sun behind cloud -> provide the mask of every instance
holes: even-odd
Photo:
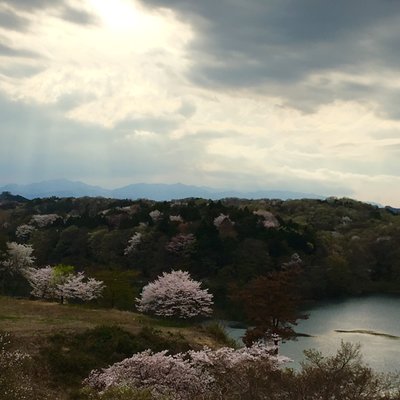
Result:
[[[100,18],[103,23],[108,29],[116,31],[128,31],[132,30],[147,31],[146,33],[150,33],[150,31],[159,30],[160,24],[155,17],[145,13],[140,8],[137,3],[127,0],[89,0],[89,3],[95,12]]]

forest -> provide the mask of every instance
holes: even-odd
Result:
[[[303,200],[256,200],[224,199],[220,201],[209,201],[202,199],[189,199],[166,202],[156,202],[148,200],[120,200],[101,198],[49,198],[29,200],[3,193],[0,199],[0,253],[5,257],[8,243],[15,242],[32,246],[36,266],[68,265],[104,282],[107,287],[100,301],[102,306],[131,310],[134,299],[142,287],[161,273],[177,269],[188,271],[194,278],[204,283],[213,294],[217,308],[224,312],[232,312],[230,287],[242,287],[255,278],[280,270],[296,253],[301,260],[302,272],[298,280],[302,299],[313,301],[328,298],[376,292],[383,293],[398,292],[400,287],[400,216],[395,209],[383,208],[349,199]],[[4,294],[27,295],[26,286],[14,280],[3,286]]]

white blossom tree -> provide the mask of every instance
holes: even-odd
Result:
[[[132,356],[101,371],[92,371],[89,376],[84,382],[88,386],[100,392],[114,387],[125,386],[132,388],[150,388],[155,398],[162,396],[167,396],[172,399],[190,399],[199,393],[203,393],[208,386],[210,377],[203,373],[202,369],[194,367],[189,360],[184,360],[181,354],[173,355],[168,355],[166,350],[156,353],[148,350]]]
[[[171,240],[166,244],[165,248],[168,252],[179,255],[188,255],[193,250],[196,239],[194,235],[189,233],[190,234],[179,234],[171,238]]]
[[[11,274],[19,274],[24,275],[27,269],[33,266],[35,262],[35,257],[31,254],[33,253],[33,249],[31,245],[21,244],[14,242],[7,242],[7,248],[6,259],[2,263],[3,268]]]
[[[250,347],[236,350],[231,348],[225,347],[215,350],[205,348],[199,351],[191,351],[174,355],[170,355],[165,351],[154,353],[148,350],[133,356],[100,371],[93,371],[85,381],[85,384],[98,391],[102,392],[114,387],[125,386],[132,388],[150,388],[156,397],[166,395],[171,399],[188,400],[202,394],[206,397],[211,394],[219,398],[223,398],[224,385],[227,376],[235,380],[235,384],[242,387],[244,392],[251,383],[248,378],[250,368],[256,369],[266,365],[271,370],[277,369],[281,364],[290,360],[286,357],[276,355],[276,346],[267,346],[262,343],[257,343]]]
[[[24,240],[28,238],[31,234],[31,233],[35,231],[36,229],[34,226],[26,224],[21,224],[23,225],[18,226],[15,233],[18,238]]]
[[[56,298],[57,296],[55,291],[56,287],[54,277],[54,271],[52,266],[48,266],[41,268],[37,269],[33,268],[29,268],[26,272],[26,277],[32,289],[31,291],[31,295],[37,298],[47,299]]]
[[[156,222],[162,219],[163,215],[163,213],[156,209],[150,212],[149,215],[153,221],[154,222]]]
[[[84,301],[88,301],[100,297],[104,286],[103,282],[92,278],[86,278],[83,272],[75,274],[70,271],[66,273],[60,273],[57,267],[47,266],[39,269],[29,268],[26,274],[27,279],[32,288],[31,295],[38,298],[47,299],[56,299],[63,303],[71,299],[79,299]]]
[[[40,228],[53,224],[57,219],[61,218],[59,215],[55,214],[36,214],[38,215],[33,215],[31,219],[31,224],[34,223]]]
[[[212,310],[211,306],[213,305],[212,294],[208,293],[208,289],[201,289],[200,283],[192,279],[188,272],[177,270],[170,273],[164,273],[155,280],[144,287],[139,298],[136,299],[137,307],[139,311],[165,317],[189,318],[201,315],[206,316],[211,314]]]
[[[215,218],[213,222],[215,227],[219,228],[223,223],[229,223],[233,225],[233,223],[230,219],[228,215],[225,215],[221,213],[218,217]]]
[[[266,228],[276,228],[280,226],[279,222],[275,216],[270,212],[265,210],[260,209],[258,210],[253,212],[253,214],[258,216],[262,218],[261,224]]]
[[[171,222],[176,222],[180,223],[184,222],[184,221],[181,215],[171,215],[170,214],[169,219]]]
[[[99,281],[93,278],[86,278],[83,272],[80,272],[76,274],[69,276],[67,280],[62,284],[57,285],[57,293],[60,299],[68,300],[71,299],[79,299],[85,301],[89,301],[100,297],[104,287],[103,281]]]
[[[123,254],[128,255],[136,251],[138,247],[142,241],[143,236],[142,233],[138,232],[137,232],[129,239],[128,244],[128,245],[125,249]]]

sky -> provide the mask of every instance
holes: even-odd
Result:
[[[400,206],[400,0],[11,0],[0,0],[0,184],[25,183],[64,178],[112,188],[134,183],[178,183],[241,190],[286,190],[336,196]]]

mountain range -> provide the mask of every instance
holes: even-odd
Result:
[[[190,198],[191,197],[215,200],[232,197],[236,198],[259,199],[264,198],[283,199],[281,200],[306,198],[313,199],[323,199],[323,196],[308,193],[274,190],[243,191],[219,189],[207,187],[202,187],[178,183],[174,184],[160,184],[138,183],[129,185],[114,189],[106,189],[99,186],[94,186],[78,181],[72,181],[65,179],[43,181],[26,185],[10,184],[0,187],[0,192],[9,192],[15,195],[19,195],[29,199],[50,197],[54,196],[59,197],[82,197],[86,196],[95,197],[103,197],[121,199],[133,199],[144,198],[159,201],[168,201],[174,199]]]

